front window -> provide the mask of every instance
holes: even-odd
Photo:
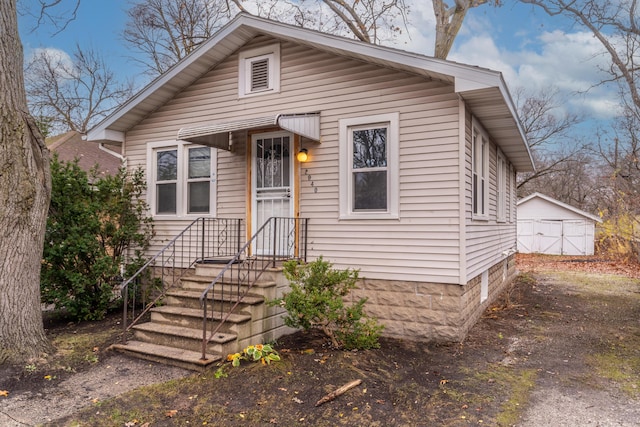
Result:
[[[388,173],[387,152],[387,143],[388,125],[374,127],[356,128],[351,129],[352,149],[352,155],[353,161],[352,165],[353,211],[379,211],[386,212],[388,207],[388,192],[387,177]]]
[[[210,210],[210,189],[211,167],[211,148],[207,147],[202,147],[198,148],[188,148],[188,177],[187,181],[188,193],[188,213],[208,213]]]
[[[340,219],[359,218],[398,218],[398,190],[399,182],[398,159],[399,147],[398,113],[393,113],[366,117],[340,120]]]
[[[148,157],[152,163],[148,165],[148,169],[153,171],[149,178],[149,204],[154,207],[154,215],[167,215],[176,216],[212,214],[215,207],[214,194],[212,183],[215,175],[214,166],[215,150],[209,147],[202,147],[175,141],[169,148],[162,143],[152,143],[148,145]]]
[[[156,213],[161,214],[176,214],[177,176],[178,169],[177,156],[177,150],[167,150],[157,151],[156,156]]]

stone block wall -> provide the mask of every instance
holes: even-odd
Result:
[[[473,278],[465,286],[459,285],[419,282],[361,279],[358,284],[358,288],[351,293],[354,301],[364,297],[368,298],[365,308],[367,314],[377,318],[379,322],[385,325],[383,336],[422,341],[461,341],[476,322],[487,307],[496,299],[515,276],[515,255],[490,267],[488,275],[488,298],[481,303],[481,275]]]

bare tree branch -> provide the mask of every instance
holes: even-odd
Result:
[[[25,70],[25,80],[29,104],[32,112],[37,116],[48,118],[55,129],[60,132],[74,130],[84,133],[94,124],[131,96],[134,87],[131,83],[121,84],[117,81],[115,74],[109,69],[104,60],[98,53],[90,49],[84,50],[77,44],[73,58],[66,57],[62,51],[40,50],[31,58]]]

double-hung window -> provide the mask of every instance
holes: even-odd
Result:
[[[398,114],[394,113],[366,117],[340,120],[340,218],[398,218],[398,147],[399,143]]]
[[[148,158],[149,184],[148,182],[149,204],[153,210],[154,215],[163,216],[177,216],[215,214],[215,195],[213,185],[215,174],[215,150],[209,147],[196,146],[180,142],[169,145],[162,143],[154,143],[148,144]]]
[[[488,199],[489,177],[489,139],[484,131],[474,120],[472,136],[472,200],[473,218],[486,219],[488,215]]]
[[[280,48],[279,44],[270,45],[240,52],[239,57],[239,78],[238,85],[240,98],[245,97],[277,92],[280,90]]]

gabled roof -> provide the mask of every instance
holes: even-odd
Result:
[[[597,222],[602,223],[602,219],[597,216],[584,211],[555,199],[545,195],[541,193],[535,192],[517,202],[517,207],[528,202],[533,199],[539,198],[557,206],[575,213],[586,218]]]
[[[97,165],[99,166],[97,170],[99,176],[115,176],[122,164],[121,159],[110,153],[112,150],[105,151],[97,144],[83,140],[81,133],[74,131],[70,131],[64,134],[46,139],[47,146],[52,152],[57,153],[59,160],[66,162],[71,162],[78,158],[78,164],[81,169],[88,173]],[[112,148],[117,151],[115,147]]]
[[[463,98],[475,116],[482,122],[483,126],[519,171],[532,171],[534,166],[525,135],[517,116],[516,110],[501,73],[478,67],[466,65],[323,33],[241,13],[190,54],[155,80],[88,132],[88,140],[124,142],[124,134],[146,117],[255,37],[262,34],[339,55],[453,84],[456,92]]]

